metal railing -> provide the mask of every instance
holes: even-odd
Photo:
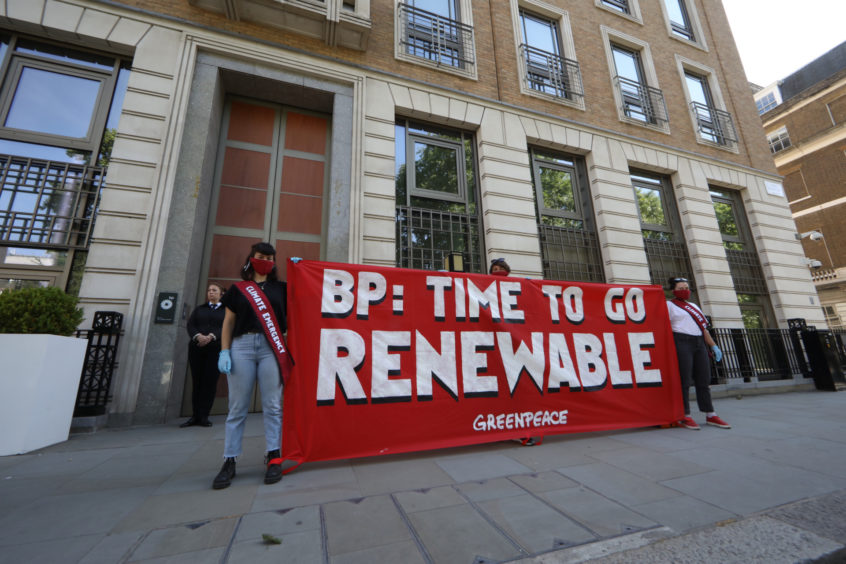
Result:
[[[652,124],[663,124],[668,122],[668,115],[662,91],[658,89],[615,75],[614,82],[622,102],[622,110],[627,117]]]
[[[701,138],[720,145],[729,145],[737,142],[737,136],[732,117],[730,113],[699,102],[691,102],[691,106],[697,125],[698,132]]]
[[[723,360],[719,363],[712,363],[712,384],[724,384],[731,380],[746,382],[793,379],[795,374],[809,375],[803,347],[795,332],[785,329],[763,329],[717,328],[709,330],[723,353]]]
[[[87,247],[93,226],[101,188],[105,175],[105,168],[7,155],[0,155],[0,243],[24,247],[83,249]]]
[[[477,215],[433,210],[412,207],[398,206],[396,210],[396,263],[398,267],[432,270],[444,269],[444,261],[450,254],[462,253],[465,272],[484,272],[481,256],[480,222]]]
[[[404,3],[399,3],[399,10],[401,34],[400,43],[406,53],[426,59],[442,65],[465,69],[475,63],[473,28],[456,20],[449,19],[435,13],[420,9]]]
[[[544,279],[592,282],[605,282],[604,270],[597,237],[595,233],[579,229],[538,224]]]
[[[91,330],[78,330],[76,334],[77,338],[86,338],[88,342],[74,412],[75,417],[94,416],[105,414],[108,402],[111,397],[109,392],[112,377],[117,364],[117,352],[123,320],[123,314],[116,312],[97,311],[94,316]]]
[[[522,58],[525,64],[525,83],[528,88],[560,98],[571,99],[584,96],[579,66],[577,62],[546,51],[541,50],[522,43],[520,47]]]

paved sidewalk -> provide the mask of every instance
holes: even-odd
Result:
[[[261,418],[254,415],[248,421],[244,452],[231,488],[214,492],[209,486],[221,463],[224,418],[216,416],[213,428],[178,428],[179,419],[166,426],[104,430],[21,456],[0,457],[0,563],[285,563],[406,563],[583,562],[624,563],[742,562],[791,563],[820,557],[846,546],[846,393],[817,391],[715,399],[719,414],[735,427],[730,430],[704,426],[701,431],[656,428],[550,437],[541,446],[525,447],[509,442],[384,457],[305,464],[271,487],[263,484]],[[263,534],[277,538],[281,544],[263,542]]]

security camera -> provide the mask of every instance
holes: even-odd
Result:
[[[822,262],[818,260],[810,260],[808,264],[813,269],[818,269],[822,267]]]
[[[821,232],[817,231],[813,231],[809,236],[810,240],[815,241],[817,241],[823,239],[823,235]]]

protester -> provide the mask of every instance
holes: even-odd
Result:
[[[273,484],[282,479],[281,456],[281,397],[287,347],[282,347],[282,335],[286,330],[286,284],[278,280],[275,249],[271,244],[262,242],[253,245],[240,273],[242,281],[232,286],[222,300],[225,310],[221,339],[221,350],[218,365],[219,370],[227,375],[229,392],[229,410],[225,426],[224,464],[212,483],[215,490],[228,487],[236,473],[236,458],[242,454],[242,441],[247,414],[256,381],[261,393],[266,450],[264,483]]]
[[[680,425],[693,430],[699,430],[700,426],[690,417],[689,390],[692,382],[695,387],[698,409],[706,414],[706,424],[728,429],[732,427],[719,417],[714,410],[709,387],[711,374],[708,345],[717,363],[722,359],[722,353],[707,329],[707,320],[699,307],[688,301],[690,294],[688,279],[675,277],[668,280],[668,289],[674,294],[674,299],[666,301],[677,353],[685,417],[679,421]]]
[[[225,314],[220,302],[223,290],[218,283],[209,283],[207,290],[207,301],[195,307],[187,322],[187,331],[190,338],[188,357],[192,380],[192,416],[179,427],[199,426],[208,427],[213,426],[208,418],[216,393],[218,379],[220,373],[217,366],[221,345],[221,330]]]
[[[489,274],[501,276],[509,276],[511,272],[511,268],[505,260],[504,258],[497,258],[490,261]],[[542,442],[542,439],[533,437],[526,437],[518,439],[513,440],[525,446],[533,446]]]

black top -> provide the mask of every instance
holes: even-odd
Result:
[[[256,332],[264,334],[264,327],[256,316],[252,306],[248,300],[241,292],[239,288],[233,284],[223,297],[221,301],[226,308],[234,312],[236,316],[232,339],[249,332]],[[266,295],[275,314],[281,332],[285,333],[287,329],[286,320],[286,307],[287,291],[285,282],[277,281],[267,281],[256,284]]]
[[[221,331],[226,309],[221,305],[214,311],[207,302],[198,305],[192,312],[187,323],[187,331],[193,342],[193,337],[199,333],[204,335],[212,333],[215,337],[215,342],[219,343],[221,338]]]

